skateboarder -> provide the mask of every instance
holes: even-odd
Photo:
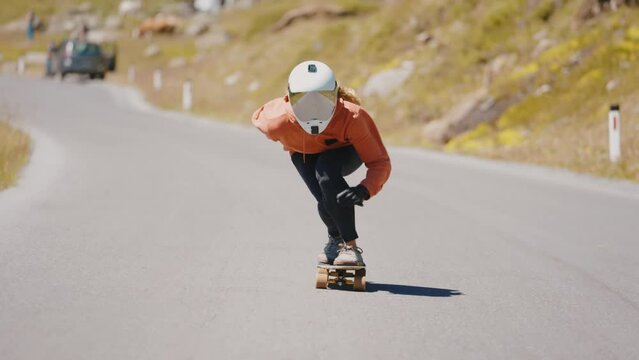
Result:
[[[319,263],[339,265],[364,265],[361,248],[355,243],[358,236],[355,225],[355,205],[363,206],[363,202],[378,193],[391,174],[391,166],[389,156],[371,116],[359,104],[359,100],[352,90],[338,85],[333,72],[326,64],[318,61],[306,61],[297,65],[289,75],[287,95],[268,102],[252,115],[252,123],[271,140],[280,142],[290,154],[292,162],[316,200],[320,217],[327,227],[328,241],[318,259]],[[366,178],[359,184],[351,188],[343,178],[359,168],[363,162],[367,168]]]

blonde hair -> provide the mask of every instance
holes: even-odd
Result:
[[[353,103],[357,105],[361,105],[361,100],[357,94],[356,93],[354,89],[340,85],[338,88],[338,97],[341,98],[346,101]]]

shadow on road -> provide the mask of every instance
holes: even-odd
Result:
[[[367,282],[366,286],[367,288],[367,292],[374,292],[383,291],[399,295],[423,296],[428,297],[450,297],[464,294],[457,290],[437,288],[392,284],[385,284],[381,283]]]

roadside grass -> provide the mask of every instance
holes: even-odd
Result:
[[[15,184],[18,177],[19,172],[28,161],[30,154],[30,139],[28,135],[18,129],[11,127],[8,123],[0,121],[0,191]]]
[[[8,33],[0,34],[0,52],[3,56],[3,61],[15,61],[20,57],[31,51],[46,52],[47,48],[48,42],[56,39],[59,37],[47,36],[36,36],[33,41],[27,40],[25,35],[21,32],[19,33]]]

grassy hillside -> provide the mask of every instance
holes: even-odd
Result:
[[[30,152],[30,141],[28,136],[24,133],[16,129],[11,127],[6,122],[0,122],[0,191],[14,184],[21,168],[27,163]]]
[[[108,14],[117,12],[119,0],[25,0],[2,0],[0,7],[0,24],[22,18],[26,15],[28,11],[33,10],[36,14],[44,19],[59,12],[68,10],[83,4],[88,3],[99,13]],[[151,12],[157,10],[161,4],[170,3],[170,1],[164,0],[144,0],[144,10]]]
[[[234,121],[247,122],[249,115],[262,103],[285,92],[287,74],[297,62],[311,58],[327,62],[333,67],[342,83],[361,90],[370,78],[381,71],[398,68],[404,61],[412,61],[415,70],[405,84],[385,96],[364,96],[364,104],[373,114],[388,142],[401,145],[415,145],[477,155],[567,168],[578,171],[639,181],[639,81],[639,9],[621,6],[617,11],[606,11],[590,19],[580,17],[586,0],[472,0],[453,2],[442,0],[390,1],[376,0],[332,0],[328,1],[264,0],[251,8],[226,11],[219,16],[211,32],[228,34],[232,41],[198,48],[198,40],[182,35],[135,39],[124,36],[120,42],[120,81],[125,81],[128,65],[135,65],[138,73],[136,84],[144,90],[151,101],[168,108],[179,108],[181,85],[186,78],[193,79],[195,92],[194,112]],[[431,122],[450,117],[451,110],[460,108],[473,94],[481,94],[482,102],[497,109],[466,130],[440,142],[425,136],[424,127]],[[607,160],[606,110],[611,103],[622,104],[623,163],[612,165]],[[339,17],[316,17],[299,19],[279,31],[273,26],[291,9],[320,3],[340,5],[350,15]],[[164,68],[166,86],[160,93],[151,89],[151,71],[158,67]],[[143,57],[145,47],[157,44],[162,52],[154,58]],[[176,58],[184,58],[188,65],[172,68],[167,65]],[[134,24],[129,22],[122,34],[128,34]],[[109,6],[98,5],[107,12]]]

